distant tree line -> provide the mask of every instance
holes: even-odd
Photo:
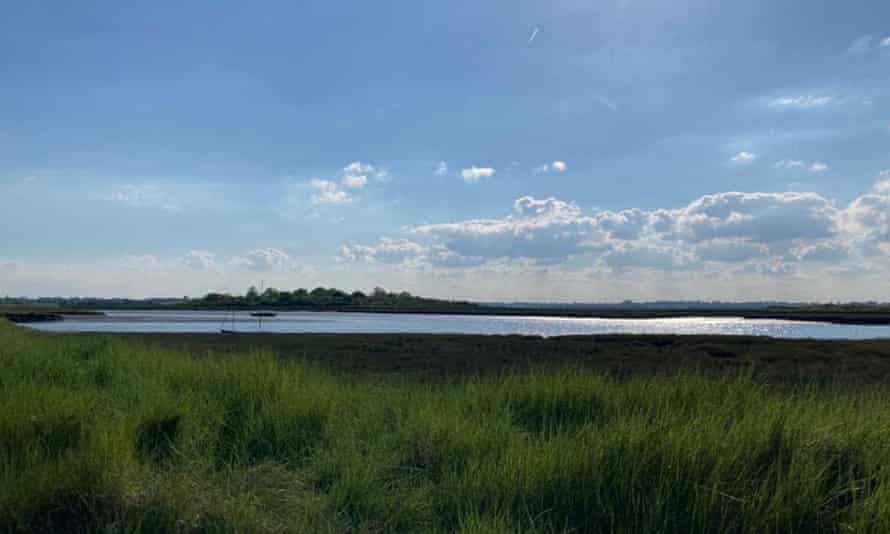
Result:
[[[364,310],[417,311],[445,312],[478,310],[481,306],[465,301],[452,301],[420,297],[404,292],[390,292],[378,286],[368,293],[360,291],[347,292],[339,289],[319,287],[310,290],[303,288],[290,291],[268,288],[261,292],[255,287],[250,287],[244,295],[214,292],[199,298],[154,298],[138,299],[116,298],[68,298],[54,297],[33,299],[17,298],[0,298],[0,305],[54,310],[59,308],[96,310],[107,309],[240,309],[301,310],[341,310],[360,311]]]
[[[281,309],[391,309],[435,309],[476,308],[477,305],[464,301],[449,301],[415,296],[408,292],[390,292],[378,286],[368,293],[360,291],[347,292],[339,289],[319,287],[310,290],[301,288],[290,291],[269,288],[261,292],[252,285],[244,295],[234,295],[226,293],[210,293],[200,299],[191,299],[188,304],[193,307],[220,309],[239,307]]]

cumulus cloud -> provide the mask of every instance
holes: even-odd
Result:
[[[206,250],[191,250],[181,260],[183,264],[194,269],[200,270],[213,268],[217,265],[213,254]]]
[[[461,256],[475,257],[534,258],[563,257],[583,252],[586,242],[592,239],[597,230],[595,219],[582,216],[580,209],[577,205],[552,198],[540,200],[530,197],[523,197],[515,201],[512,215],[499,219],[479,219],[452,223],[425,225],[414,228],[412,232],[416,235],[433,238],[443,243],[446,248]]]
[[[463,169],[461,172],[461,176],[464,181],[468,183],[475,183],[484,178],[488,178],[492,176],[496,173],[496,169],[488,167],[478,167],[472,166],[472,167]]]
[[[329,180],[325,180],[317,178],[313,178],[310,182],[310,186],[315,190],[311,197],[312,203],[316,205],[331,204],[345,204],[353,202],[353,198],[335,182]]]
[[[343,180],[343,185],[347,187],[354,188],[360,188],[365,186],[368,181],[367,176],[363,175],[346,175]]]
[[[521,197],[515,201],[511,212],[503,217],[475,219],[423,225],[408,229],[411,239],[383,239],[372,245],[356,245],[340,250],[343,259],[405,265],[445,267],[516,261],[552,265],[570,262],[615,269],[642,268],[676,271],[702,269],[711,264],[750,264],[745,272],[790,274],[796,271],[787,264],[827,264],[833,267],[852,258],[890,258],[890,173],[881,175],[870,192],[839,208],[834,201],[812,192],[728,192],[705,195],[679,208],[582,211],[577,204],[554,198]]]
[[[757,157],[754,153],[743,151],[734,155],[731,159],[732,162],[737,163],[749,163],[754,161]]]
[[[695,249],[695,253],[698,259],[708,262],[719,262],[728,263],[743,262],[752,259],[762,257],[768,254],[768,247],[762,244],[743,239],[716,239],[699,244]]]
[[[560,160],[556,160],[551,163],[547,164],[543,164],[539,166],[534,169],[534,174],[539,174],[543,173],[554,172],[561,173],[566,171],[568,167],[565,162]]]
[[[792,258],[798,261],[809,262],[836,262],[846,259],[850,253],[848,247],[836,241],[828,241],[820,243],[802,243],[789,251]]]
[[[802,96],[791,96],[779,97],[769,101],[769,106],[776,108],[785,108],[808,109],[818,108],[826,106],[830,104],[834,101],[834,97],[825,95],[820,96],[804,95]]]
[[[681,209],[658,211],[656,215],[669,221],[672,232],[694,242],[722,238],[743,238],[763,243],[770,243],[798,239],[817,239],[832,235],[837,211],[831,202],[817,194],[792,192],[780,193],[756,193],[729,192],[703,196]]]
[[[674,247],[665,247],[642,243],[618,247],[604,254],[602,258],[605,264],[617,269],[634,268],[665,270],[683,268],[692,258],[682,250]]]
[[[848,232],[862,240],[872,240],[876,241],[877,246],[886,248],[890,241],[890,171],[884,171],[878,176],[878,180],[873,187],[870,193],[859,197],[852,202],[842,215],[841,223]]]
[[[242,256],[233,259],[232,263],[237,267],[255,271],[279,270],[284,269],[289,264],[290,258],[286,252],[276,248],[264,248],[250,251]]]
[[[616,258],[621,257],[625,264],[633,257],[656,246],[689,247],[688,257],[694,255],[696,246],[701,246],[701,256],[710,260],[758,256],[769,247],[779,248],[799,240],[828,238],[834,235],[836,210],[829,201],[813,193],[748,193],[731,192],[704,196],[679,209],[600,211],[585,216],[576,204],[551,198],[541,200],[524,196],[515,202],[512,214],[500,219],[477,219],[451,223],[424,225],[412,229],[415,235],[432,238],[457,255],[478,257],[531,258],[566,258],[580,254],[609,252]]]
[[[351,261],[372,261],[384,263],[400,263],[425,256],[428,250],[426,246],[404,239],[381,238],[378,243],[366,246],[362,245],[344,246],[340,248],[340,258]]]
[[[369,176],[380,180],[385,179],[388,174],[386,170],[377,168],[372,165],[357,161],[349,164],[342,169],[343,174],[342,185],[351,188],[362,188],[369,182]]]

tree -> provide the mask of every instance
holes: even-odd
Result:
[[[264,291],[262,296],[267,299],[275,300],[277,299],[279,295],[279,291],[275,288],[269,287],[271,288],[268,288]]]

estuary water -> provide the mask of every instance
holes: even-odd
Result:
[[[890,326],[850,325],[765,319],[748,319],[731,317],[711,318],[621,319],[503,316],[314,312],[282,312],[273,318],[263,318],[262,325],[246,311],[234,315],[234,330],[247,333],[428,333],[522,335],[552,336],[609,334],[748,335],[786,338],[857,339],[890,338]],[[207,311],[107,311],[105,316],[68,316],[61,322],[34,323],[28,326],[41,330],[52,331],[169,333],[219,333],[221,326],[232,330],[231,314],[227,312]]]

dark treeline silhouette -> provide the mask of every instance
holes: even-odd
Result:
[[[21,307],[52,310],[63,308],[68,310],[161,309],[196,309],[219,310],[244,309],[298,310],[389,311],[449,312],[478,310],[481,306],[465,301],[453,301],[419,297],[406,292],[390,292],[378,287],[367,293],[360,291],[347,292],[339,289],[319,287],[310,290],[303,288],[290,291],[268,288],[261,292],[255,287],[250,287],[244,295],[214,292],[199,298],[154,298],[138,299],[116,298],[63,298],[59,297],[32,299],[12,298],[0,299],[0,306]]]
[[[256,287],[251,287],[244,296],[221,293],[210,293],[200,299],[188,300],[189,306],[199,308],[223,309],[236,307],[282,309],[413,309],[421,310],[436,309],[462,309],[477,308],[477,305],[464,301],[449,301],[415,296],[407,292],[390,292],[378,287],[369,293],[359,291],[347,292],[339,289],[318,287],[311,290],[302,288],[291,291],[270,288],[260,293]]]

